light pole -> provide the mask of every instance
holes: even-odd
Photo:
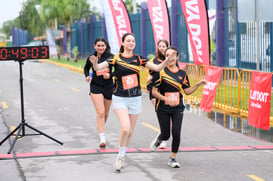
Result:
[[[255,0],[255,18],[256,32],[256,36],[255,34],[256,38],[256,70],[259,70],[260,68],[260,24],[259,11],[260,9],[259,5],[259,1],[257,0]]]

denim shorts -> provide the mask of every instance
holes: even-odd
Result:
[[[112,98],[112,105],[114,110],[117,109],[124,109],[122,108],[128,109],[128,114],[140,114],[142,111],[142,98],[141,96],[133,97],[122,97],[113,95]]]

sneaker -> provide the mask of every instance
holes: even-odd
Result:
[[[180,168],[180,164],[177,162],[175,158],[171,158],[170,156],[168,163],[169,166],[173,168]]]
[[[158,146],[160,145],[160,142],[158,141],[158,137],[160,133],[159,133],[151,143],[150,146],[151,151],[156,151]]]
[[[126,168],[125,167],[125,159],[123,157],[122,164],[122,169]]]
[[[167,141],[162,141],[159,146],[158,148],[161,149],[165,149],[167,144]]]
[[[114,164],[114,169],[119,172],[119,170],[120,172],[123,167],[124,169],[124,157],[122,157],[118,155]]]
[[[100,141],[99,146],[101,148],[105,148],[106,146],[106,138],[104,137],[100,137]]]

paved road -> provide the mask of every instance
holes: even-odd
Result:
[[[168,168],[167,163],[170,152],[168,150],[152,152],[148,149],[150,142],[157,133],[158,127],[154,111],[146,93],[143,94],[143,112],[139,117],[130,147],[131,152],[127,153],[126,160],[126,167],[121,173],[117,173],[113,170],[112,166],[116,156],[116,150],[118,143],[119,124],[112,110],[110,110],[110,114],[106,129],[107,139],[107,150],[98,150],[98,138],[95,120],[95,111],[88,95],[89,86],[85,81],[84,76],[61,67],[46,63],[41,63],[34,61],[28,61],[23,65],[25,109],[25,119],[28,124],[63,142],[63,146],[41,135],[27,136],[22,138],[16,142],[12,154],[6,154],[9,149],[12,138],[0,146],[0,181],[57,181],[64,180],[69,181],[79,180],[83,181],[98,180],[116,180],[120,181],[127,180],[163,180],[187,180],[203,180],[207,181],[230,180],[248,181],[261,179],[268,180],[273,180],[272,164],[273,144],[248,137],[224,128],[208,119],[205,113],[187,109],[184,116],[181,145],[181,150],[176,157],[183,167],[178,169]],[[17,62],[10,61],[8,62],[0,62],[0,135],[1,140],[8,134],[8,130],[20,123],[21,119],[19,79],[19,67]],[[26,128],[26,133],[30,134],[34,132]]]

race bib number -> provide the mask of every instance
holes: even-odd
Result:
[[[106,69],[98,71],[96,71],[97,76],[100,76],[104,74],[105,73],[109,73],[109,68],[106,68]]]
[[[125,90],[133,88],[138,86],[137,74],[130,74],[132,75],[123,76],[122,79],[123,89]]]
[[[177,105],[180,103],[180,96],[179,92],[166,92],[165,95],[167,98],[173,100],[171,101],[175,101]],[[167,105],[167,102],[164,103]]]

